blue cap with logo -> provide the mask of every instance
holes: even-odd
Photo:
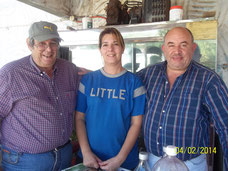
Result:
[[[39,21],[41,22],[36,22],[32,24],[29,30],[29,36],[30,40],[32,38],[40,42],[45,41],[51,39],[58,39],[59,41],[63,40],[59,37],[59,35],[57,31],[57,26],[54,24],[49,22],[43,21]]]

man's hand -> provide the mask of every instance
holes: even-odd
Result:
[[[89,72],[90,72],[92,71],[81,67],[79,67],[79,71],[78,74],[80,75],[84,75],[88,73]]]

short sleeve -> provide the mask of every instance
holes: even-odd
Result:
[[[145,92],[146,92],[144,87],[141,81],[137,76],[136,79],[134,90],[133,97],[134,105],[133,109],[132,116],[142,115],[144,114],[145,102]]]
[[[77,95],[77,102],[75,110],[80,112],[84,113],[86,112],[87,104],[87,99],[85,93],[85,86],[81,81],[79,84],[79,87]]]

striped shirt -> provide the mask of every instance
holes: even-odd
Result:
[[[209,69],[193,61],[191,63],[185,73],[179,76],[175,81],[172,88],[170,90],[166,72],[167,61],[148,67],[140,71],[138,74],[141,78],[147,91],[146,96],[146,106],[143,124],[144,139],[147,150],[157,156],[163,156],[163,146],[172,145],[176,146],[179,151],[182,147],[183,151],[179,152],[177,157],[182,160],[188,160],[198,156],[202,152],[200,147],[209,147],[209,131],[210,123],[212,122],[218,134],[226,159],[226,163],[227,165],[228,151],[228,90],[225,84],[217,74]]]
[[[40,153],[49,151],[67,142],[72,133],[73,121],[73,115],[76,102],[76,93],[79,82],[79,76],[77,75],[78,69],[75,65],[65,60],[57,58],[55,65],[52,79],[45,72],[41,72],[37,66],[34,63],[31,56],[27,56],[27,57],[17,60],[6,65],[0,69],[0,115],[2,122],[0,130],[1,132],[1,144],[6,146],[11,149],[18,152],[35,153]]]

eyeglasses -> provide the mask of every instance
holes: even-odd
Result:
[[[47,49],[49,47],[54,50],[58,49],[59,45],[59,43],[55,42],[50,42],[49,44],[43,43],[45,42],[41,42],[37,44],[34,44],[34,46],[35,46],[39,49],[37,50],[43,51]]]

